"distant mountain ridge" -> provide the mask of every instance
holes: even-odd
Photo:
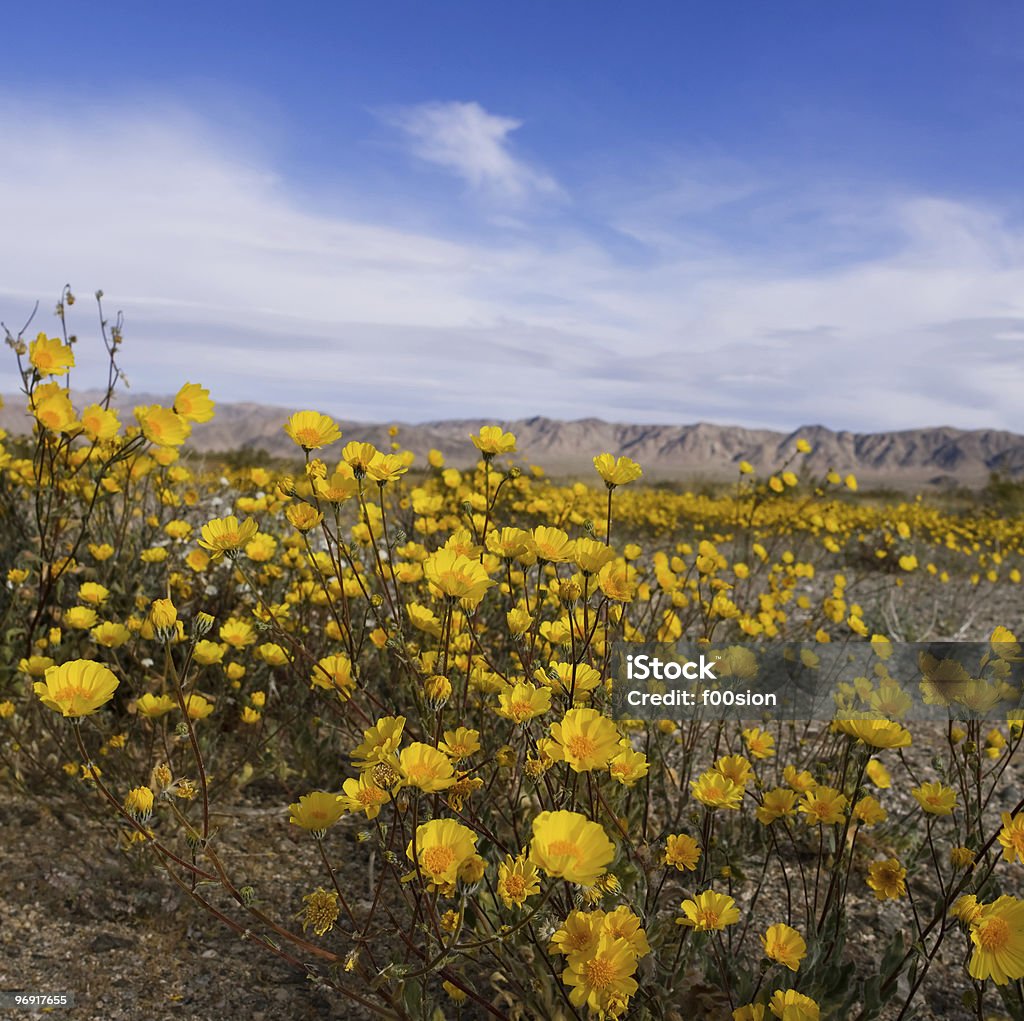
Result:
[[[873,433],[837,432],[820,425],[803,426],[788,432],[701,423],[686,425],[649,425],[610,423],[596,418],[564,421],[539,416],[497,423],[517,435],[516,463],[542,465],[549,473],[574,475],[592,472],[592,457],[598,453],[624,454],[641,463],[647,480],[728,479],[735,477],[740,461],[747,460],[761,473],[778,470],[794,450],[796,439],[802,437],[812,445],[812,453],[799,461],[816,474],[830,469],[854,473],[867,484],[983,486],[993,471],[1024,479],[1024,435],[993,429],[972,430],[938,427]],[[284,457],[296,455],[296,448],[282,429],[292,409],[249,403],[218,404],[214,420],[194,427],[189,446],[201,452],[253,449]],[[390,442],[389,425],[399,426],[399,441],[422,458],[431,448],[440,449],[451,467],[471,466],[479,457],[468,436],[495,420],[479,419],[444,420],[418,424],[353,422],[337,419],[345,440],[362,439],[386,450]],[[7,397],[0,413],[0,426],[13,434],[29,432],[32,422],[23,412],[23,396]],[[116,401],[124,420],[131,421],[131,409],[138,404],[170,402],[170,398],[133,393]],[[95,400],[96,394],[76,395],[76,400]]]

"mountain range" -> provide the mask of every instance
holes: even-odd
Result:
[[[797,438],[807,439],[813,451],[797,463],[816,475],[833,468],[842,473],[853,472],[863,483],[898,487],[927,485],[981,487],[995,471],[1012,478],[1024,478],[1024,435],[992,429],[970,430],[940,427],[871,433],[835,431],[820,425],[803,426],[788,433],[719,424],[653,425],[611,423],[595,418],[565,421],[538,416],[497,423],[517,436],[516,464],[539,464],[550,474],[574,476],[592,473],[592,456],[605,451],[628,456],[642,464],[646,480],[694,480],[722,481],[735,478],[740,461],[748,461],[760,473],[778,471],[794,451]],[[218,404],[214,420],[194,426],[188,445],[198,452],[263,451],[274,457],[293,457],[298,450],[282,429],[292,410],[253,403]],[[479,458],[468,436],[493,421],[482,419],[461,419],[399,425],[398,441],[422,459],[431,448],[442,450],[449,466],[466,468]],[[387,451],[391,440],[389,425],[338,420],[344,440],[364,439]],[[7,397],[0,412],[0,426],[13,435],[29,432],[32,420],[23,413],[24,397]],[[131,421],[131,408],[138,404],[170,403],[171,398],[135,393],[118,401],[124,421]],[[77,403],[97,399],[95,394],[74,395]]]

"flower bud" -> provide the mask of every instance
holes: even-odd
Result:
[[[141,823],[147,823],[151,816],[154,800],[153,791],[147,786],[142,786],[131,789],[125,798],[124,808],[133,819]]]

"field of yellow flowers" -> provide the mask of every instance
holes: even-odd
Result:
[[[742,722],[614,719],[610,709],[614,645],[650,641],[876,643],[971,638],[989,643],[977,673],[1000,683],[1019,663],[1024,520],[917,499],[863,500],[853,476],[806,477],[801,440],[784,470],[764,480],[742,463],[734,485],[711,496],[644,487],[641,464],[595,449],[593,484],[563,484],[516,460],[516,437],[493,425],[472,436],[480,461],[471,471],[446,467],[443,450],[418,463],[396,435],[388,451],[341,434],[329,415],[300,409],[281,424],[295,444],[295,467],[227,470],[188,453],[189,430],[216,413],[206,388],[186,381],[168,406],[138,406],[130,422],[111,409],[123,341],[118,327],[102,326],[110,368],[105,398],[83,407],[71,398],[76,343],[63,326],[73,296],[63,294],[57,335],[7,336],[36,430],[0,451],[0,630],[0,782],[19,790],[82,800],[115,823],[126,870],[147,867],[245,941],[255,962],[274,954],[361,1018],[861,1019],[918,1017],[930,985],[961,971],[962,1017],[1024,1017],[1024,795],[1015,766],[1022,739],[1021,715],[953,699],[942,725],[903,721],[877,676],[860,679],[861,719],[830,724],[757,718]],[[279,824],[305,839],[314,857],[279,856],[272,868],[304,893],[293,900],[251,882],[243,859],[225,852],[216,821],[221,808],[256,790],[278,800]],[[864,953],[864,904],[872,911],[872,952]]]

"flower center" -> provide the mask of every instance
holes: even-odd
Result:
[[[444,873],[451,867],[455,860],[455,852],[448,846],[435,846],[423,850],[421,854],[421,860],[427,871],[436,875]]]
[[[505,880],[505,886],[509,895],[513,897],[520,897],[524,893],[525,887],[525,883],[522,876],[514,874],[509,874]]]
[[[62,702],[70,702],[77,698],[87,698],[89,693],[82,685],[67,685],[57,691],[55,701]]]
[[[570,856],[574,858],[579,858],[581,854],[580,847],[573,841],[564,839],[553,841],[548,848],[548,852],[554,856]]]
[[[1008,922],[1004,919],[996,917],[983,921],[977,928],[978,939],[983,949],[990,952],[1000,951],[1006,947],[1010,940],[1010,931]]]
[[[604,990],[614,981],[615,975],[613,966],[605,959],[601,957],[596,957],[585,963],[585,971],[587,984],[597,990]]]
[[[567,746],[572,755],[578,759],[585,759],[593,755],[596,749],[596,743],[591,739],[584,735],[578,735],[571,738],[568,742]]]

